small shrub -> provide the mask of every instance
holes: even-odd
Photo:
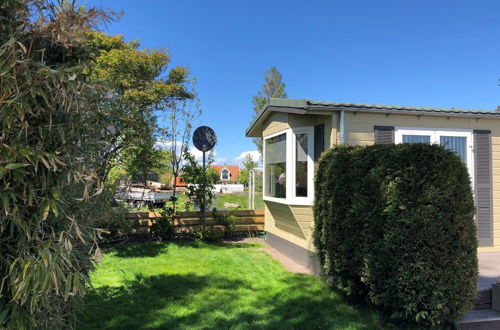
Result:
[[[176,230],[172,223],[171,217],[163,216],[157,219],[153,224],[150,229],[150,231],[152,238],[161,241],[171,240],[175,238],[176,234]]]
[[[414,144],[378,145],[366,147],[339,147],[325,153],[319,162],[316,180],[315,225],[314,240],[324,272],[331,278],[333,285],[349,294],[364,298],[388,312],[392,318],[426,327],[442,327],[448,324],[455,324],[472,307],[476,294],[477,270],[477,243],[474,219],[474,204],[467,168],[454,153],[436,145]]]
[[[186,150],[184,154],[186,163],[183,169],[183,179],[190,183],[186,194],[195,206],[200,209],[206,209],[206,207],[211,205],[214,197],[213,186],[218,181],[219,177],[216,171],[209,166],[213,161],[213,155],[209,154],[208,161],[205,168]]]
[[[212,226],[205,226],[203,227],[198,228],[200,229],[195,230],[194,235],[195,240],[199,240],[212,243],[216,243],[221,241],[224,235],[224,232]]]
[[[221,213],[217,213],[215,209],[213,211],[213,215],[216,225],[222,226],[223,228],[223,233],[225,238],[228,238],[234,235],[236,222],[236,218],[232,215],[225,214]]]

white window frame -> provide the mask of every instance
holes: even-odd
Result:
[[[284,204],[293,205],[312,205],[314,197],[314,127],[310,127],[290,128],[276,132],[263,138],[263,200]],[[281,198],[266,196],[267,188],[266,165],[266,140],[278,136],[286,133],[286,198]],[[308,134],[308,181],[307,185],[308,193],[308,197],[296,197],[296,170],[295,166],[296,154],[296,134],[302,134],[304,133]]]
[[[289,162],[290,153],[289,151],[290,147],[291,135],[291,129],[286,129],[288,130],[283,130],[264,137],[263,140],[263,196],[263,200],[275,202],[280,203],[286,203],[288,196],[288,192],[289,188],[288,178],[290,176],[291,170]],[[286,166],[286,186],[287,186],[285,194],[285,198],[280,198],[276,197],[266,196],[267,190],[266,161],[266,140],[283,134],[286,134],[286,142],[285,146],[286,150],[286,160],[285,158]]]
[[[292,143],[292,178],[290,186],[291,192],[290,196],[292,196],[291,203],[297,205],[312,205],[313,201],[314,193],[314,182],[313,178],[314,174],[314,127],[303,127],[301,128],[296,128],[292,129],[293,134]],[[296,184],[297,180],[296,171],[297,148],[296,147],[297,141],[296,134],[307,134],[308,149],[307,156],[307,197],[300,196],[296,196]]]
[[[466,163],[471,181],[472,186],[474,182],[474,165],[473,130],[469,129],[441,128],[427,128],[405,127],[395,127],[395,144],[402,143],[403,135],[430,135],[430,144],[440,144],[440,136],[444,136],[467,137],[467,148]]]

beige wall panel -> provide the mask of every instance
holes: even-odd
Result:
[[[273,134],[285,129],[289,128],[288,121],[288,114],[286,113],[272,113],[268,118],[263,125],[264,129],[263,130],[263,137]]]
[[[292,206],[279,203],[265,201],[265,225],[266,231],[270,232],[278,236],[288,240],[293,243],[314,252],[314,249],[311,238],[311,228],[313,220],[311,207],[296,206]],[[296,217],[294,212],[297,211],[302,214]],[[305,209],[309,208],[309,211]],[[308,211],[309,215],[306,214]]]
[[[317,124],[317,115],[307,115],[289,114],[288,122],[290,127],[295,128],[306,127],[313,126]]]
[[[346,130],[349,140],[352,132],[355,135],[351,136],[354,140],[357,134],[364,133],[373,134],[373,126],[377,125],[386,126],[418,127],[449,128],[480,129],[492,129],[493,144],[500,144],[500,119],[483,119],[465,118],[447,117],[427,116],[405,115],[388,115],[383,114],[361,113],[355,114],[347,111],[346,116]]]
[[[310,237],[310,229],[312,226],[314,219],[312,206],[292,206],[291,208],[298,223],[305,235],[308,240]],[[308,235],[306,232],[307,230],[309,233]]]
[[[359,141],[357,140],[364,141],[374,141],[374,132],[370,133],[364,133],[366,132],[359,133],[355,132],[351,132],[349,136],[353,140]]]
[[[338,137],[339,117],[339,113],[333,113],[331,119],[331,126],[332,128],[330,136],[330,142],[329,146],[332,147],[337,144],[338,144]]]
[[[274,220],[274,225],[279,229],[294,235],[301,239],[306,239],[306,238],[290,207],[289,205],[278,203],[270,203],[266,202],[270,214]]]
[[[313,227],[313,220],[309,221],[299,221],[299,224],[303,232],[305,232],[307,230],[311,230]]]
[[[293,211],[296,216],[303,215],[310,217],[314,216],[313,215],[313,211],[312,206],[293,206]]]

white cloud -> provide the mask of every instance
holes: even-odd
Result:
[[[261,161],[261,153],[257,150],[254,150],[250,151],[246,151],[241,153],[238,157],[234,158],[234,161],[240,164],[246,159],[247,155],[251,155],[252,158],[254,162],[260,163]]]
[[[160,149],[163,150],[170,150],[170,149],[174,142],[170,141],[162,140],[157,140],[155,144],[155,147]],[[180,154],[182,151],[182,142],[180,141],[175,141],[176,151],[177,154]]]
[[[194,156],[197,161],[202,161],[203,157],[203,152],[197,149],[196,147],[192,146],[189,149],[189,153],[190,153]],[[206,153],[206,159],[208,162],[208,158],[211,157],[215,158],[216,161],[215,164],[218,164],[219,160],[225,161],[225,158],[216,158],[216,149],[214,148],[213,150]]]
[[[189,148],[189,153],[193,155],[194,156],[196,160],[202,160],[203,154],[203,152],[198,150],[198,149],[193,146]]]
[[[201,162],[203,158],[203,152],[198,150],[196,147],[192,146],[191,145],[188,149],[189,153],[193,155],[197,161]],[[166,150],[170,150],[170,146],[171,148],[173,141],[159,140],[155,142],[155,146],[160,149]],[[216,154],[216,148],[211,151],[206,153],[206,157],[207,161],[211,153],[214,158],[216,159],[215,164],[219,164],[222,163],[227,162],[227,158],[215,158]],[[182,148],[182,142],[180,141],[175,141],[177,149],[177,153],[179,154],[181,152]]]

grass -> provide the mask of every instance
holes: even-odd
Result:
[[[216,207],[218,209],[227,209],[244,210],[248,210],[248,194],[246,193],[244,194],[217,194],[214,199],[213,203],[213,207]],[[255,210],[264,210],[264,205],[262,197],[262,193],[255,193]],[[237,208],[228,208],[224,207],[224,203],[228,203],[237,204],[241,206]]]
[[[225,194],[216,194],[212,203],[212,205],[209,209],[214,207],[220,210],[248,210],[248,194],[235,194],[227,193]],[[193,211],[194,207],[191,205],[188,207],[186,207],[187,196],[185,193],[181,193],[178,195],[179,199],[177,206],[179,212],[188,211]],[[262,193],[255,193],[255,210],[264,210],[264,204],[262,196]],[[130,211],[147,211],[160,212],[164,209],[160,208],[151,209],[145,206],[141,207],[129,207]],[[225,203],[239,204],[239,207],[233,208],[228,208],[224,206],[224,202]],[[170,206],[173,204],[167,200],[166,206]]]
[[[256,244],[213,245],[195,242],[185,243],[168,243],[149,242],[124,245],[110,249],[104,255],[104,259],[91,276],[95,289],[86,297],[86,309],[80,329],[380,329],[384,327],[377,314],[352,307],[340,296],[333,292],[318,278],[308,275],[293,274],[287,271]]]

